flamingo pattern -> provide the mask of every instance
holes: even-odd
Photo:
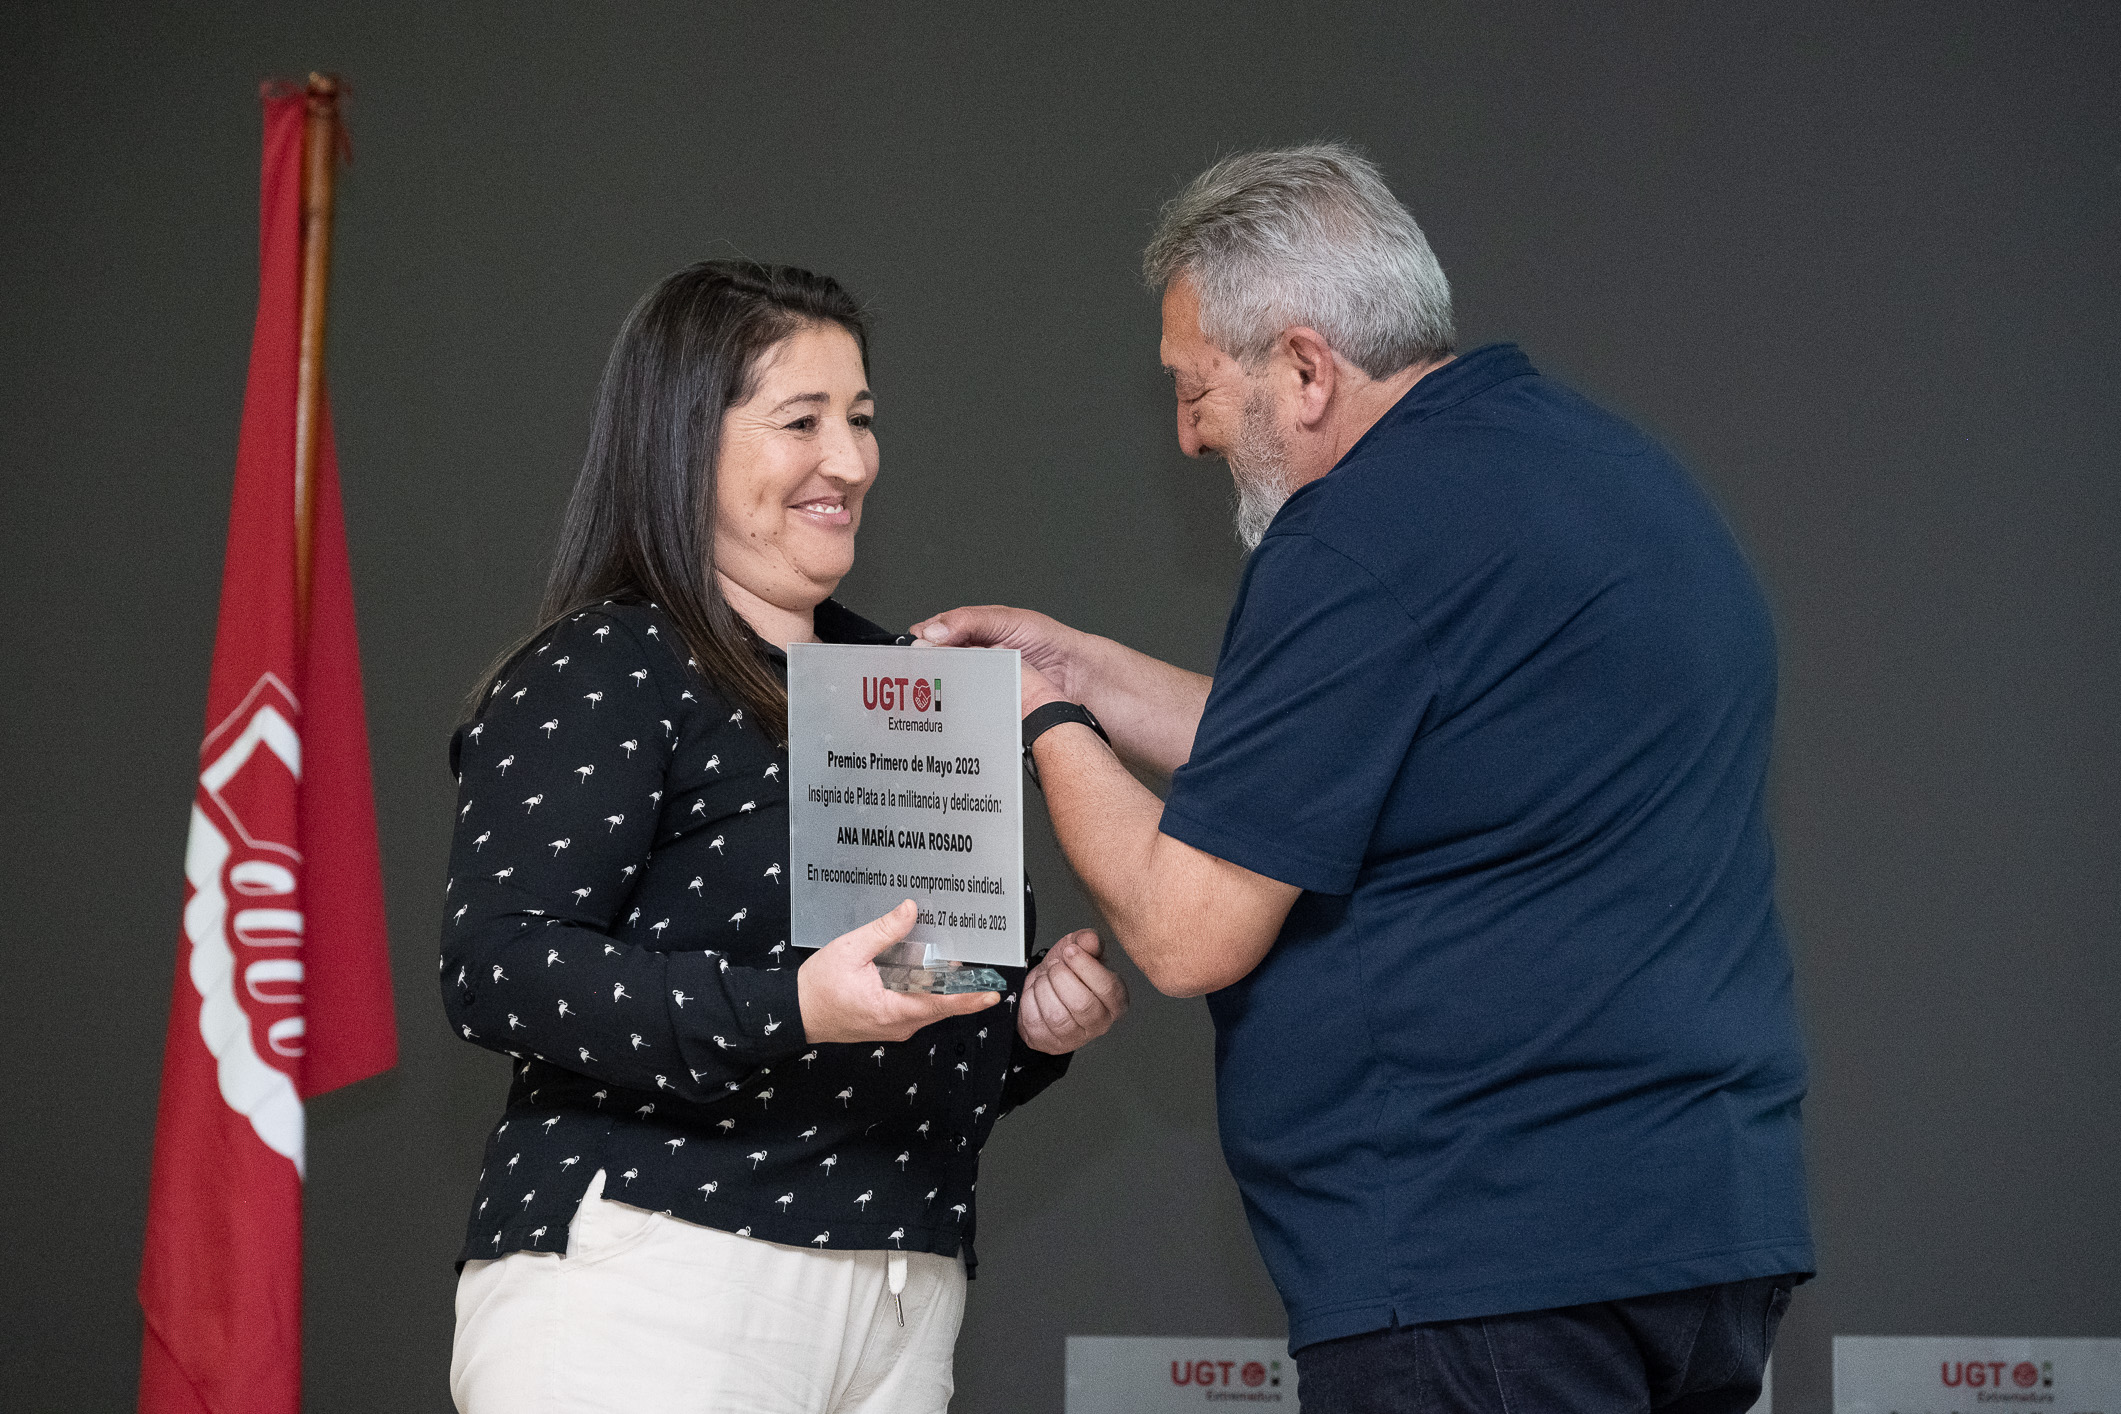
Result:
[[[693,1222],[789,1245],[961,1253],[972,1266],[977,1157],[995,1121],[1064,1073],[1067,1059],[979,1038],[992,1017],[954,1018],[895,1046],[811,1044],[801,1030],[795,971],[808,953],[788,950],[786,751],[687,662],[678,629],[655,605],[608,603],[567,616],[511,661],[450,748],[460,792],[442,930],[443,1007],[460,1036],[512,1058],[512,1082],[478,1182],[461,1258],[489,1259],[522,1249],[565,1253],[570,1220],[595,1171],[606,1171],[609,1197]],[[888,643],[896,638],[828,600],[814,618],[825,641]],[[1012,1004],[1025,972],[1003,968]]]

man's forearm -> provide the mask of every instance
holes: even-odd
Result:
[[[1086,725],[1066,722],[1039,735],[1033,747],[1055,832],[1066,856],[1117,939],[1153,986],[1171,996],[1194,996],[1228,986],[1250,973],[1270,948],[1299,890],[1205,853],[1162,833],[1162,802],[1136,780]]]
[[[1213,679],[1155,659],[1108,638],[1083,633],[1072,648],[1061,690],[1091,708],[1111,735],[1114,749],[1129,762],[1167,777],[1188,759]]]
[[[1084,725],[1069,723],[1044,732],[1033,746],[1055,835],[1071,865],[1120,942],[1139,965],[1145,965],[1139,950],[1142,923],[1134,903],[1147,877],[1161,818],[1161,804]]]

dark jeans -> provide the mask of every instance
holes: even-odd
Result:
[[[1786,1275],[1572,1307],[1392,1328],[1310,1345],[1295,1352],[1302,1414],[1686,1414],[1743,1414],[1757,1399],[1766,1362],[1798,1276]]]

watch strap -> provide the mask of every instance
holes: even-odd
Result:
[[[1072,702],[1057,701],[1045,704],[1026,715],[1021,721],[1021,741],[1026,769],[1034,785],[1042,786],[1031,747],[1039,736],[1056,726],[1070,722],[1080,723],[1090,728],[1109,746],[1110,736],[1087,706]]]

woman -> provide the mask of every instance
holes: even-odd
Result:
[[[828,598],[851,565],[863,501],[879,470],[862,313],[838,283],[804,271],[724,260],[668,277],[634,309],[615,344],[545,600],[544,628],[496,671],[451,747],[460,790],[442,946],[444,1005],[462,1037],[517,1059],[505,1113],[489,1139],[462,1259],[452,1389],[466,1414],[591,1410],[942,1411],[973,1242],[977,1156],[995,1120],[1062,1074],[1069,1052],[1109,1028],[1127,1002],[1092,933],[1074,934],[998,996],[916,997],[885,991],[871,959],[912,928],[911,903],[805,957],[788,955],[785,645],[898,641]]]

